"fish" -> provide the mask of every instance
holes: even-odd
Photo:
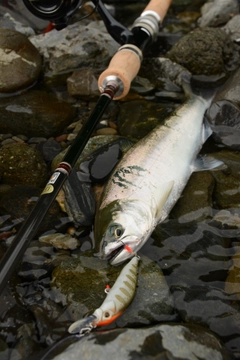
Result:
[[[107,260],[113,265],[118,265],[138,252],[148,239],[157,225],[166,219],[174,205],[175,205],[193,172],[212,169],[220,169],[223,163],[209,156],[197,156],[203,144],[213,132],[207,121],[203,121],[205,112],[209,107],[215,93],[213,89],[207,90],[200,89],[198,93],[192,90],[190,82],[183,79],[183,87],[187,100],[175,110],[173,114],[165,120],[164,124],[160,124],[147,135],[130,148],[115,168],[105,188],[102,200],[95,217],[94,232],[95,241],[99,246],[99,251],[96,255],[102,259]]]
[[[72,334],[78,333],[80,336],[90,332],[93,329],[98,326],[105,326],[110,324],[120,316],[130,304],[134,297],[137,285],[138,266],[140,258],[139,256],[135,255],[124,267],[120,273],[116,281],[111,289],[107,291],[107,295],[101,306],[95,310],[93,314],[85,318],[76,321],[68,327],[68,332]]]

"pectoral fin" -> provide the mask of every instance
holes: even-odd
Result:
[[[198,155],[198,156],[193,165],[192,166],[192,170],[193,172],[209,170],[222,170],[226,168],[226,165],[221,161],[210,156],[206,155]]]
[[[161,193],[163,194],[157,208],[156,218],[159,218],[161,215],[162,210],[168,198],[171,193],[171,192],[173,188],[174,182],[173,180],[171,181],[160,185],[161,189]]]

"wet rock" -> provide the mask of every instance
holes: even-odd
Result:
[[[172,320],[177,317],[174,314],[174,302],[168,286],[162,271],[156,263],[140,253],[141,261],[139,271],[137,290],[133,301],[126,312],[121,317],[116,320],[117,327],[121,327],[145,325],[150,325],[162,321]]]
[[[140,73],[147,77],[156,86],[158,90],[163,89],[169,92],[179,92],[182,96],[182,77],[189,78],[190,80],[191,75],[189,71],[185,68],[177,63],[170,60],[170,59],[163,57],[156,58],[149,58],[151,59],[146,58],[144,59],[140,70]]]
[[[235,302],[236,297],[226,293],[222,290],[206,285],[201,286],[185,287],[180,287],[172,288],[176,307],[178,310],[184,322],[190,322],[196,324],[200,324],[207,327],[217,335],[225,339],[225,347],[234,354],[238,355],[240,348],[239,303]]]
[[[25,35],[13,30],[2,28],[0,28],[0,74],[1,78],[0,89],[0,93],[11,93],[27,87],[32,84],[37,80],[41,70],[42,64],[41,56],[38,51]]]
[[[98,88],[98,84],[97,79],[94,73],[91,69],[83,69],[85,70],[77,71],[73,72],[73,73],[67,80],[67,87],[69,95],[73,96],[77,96],[83,98],[89,99],[91,98],[95,98],[99,97],[100,93]]]
[[[29,26],[37,31],[45,29],[49,23],[47,20],[43,20],[38,17],[33,15],[26,7],[23,2],[23,1],[12,0],[8,1],[9,0],[1,2],[0,9],[0,13],[4,15],[4,14],[8,13],[16,20],[22,24]]]
[[[235,46],[228,35],[223,31],[224,30],[206,27],[207,28],[198,28],[186,35],[176,44],[173,47],[166,55],[170,59],[185,67],[195,76],[213,76],[214,81],[216,81],[227,76],[228,72],[237,68],[239,60],[239,56]],[[205,79],[210,82],[212,79]]]
[[[32,185],[38,187],[44,186],[46,182],[48,174],[46,165],[39,151],[29,146],[22,144],[12,144],[4,147],[0,149],[0,172],[3,183],[10,185],[22,184],[26,184]]]
[[[112,141],[114,141],[120,138],[119,135],[96,135],[98,136],[91,137],[88,141],[83,151],[78,159],[76,163],[75,168],[77,171],[79,167],[81,162],[92,152],[99,149],[101,147],[108,144]],[[55,157],[52,163],[52,169],[55,169],[59,162],[61,162],[63,158],[67,152],[69,148],[68,146],[68,148],[64,150],[59,154]]]
[[[223,28],[224,31],[230,36],[233,41],[236,40],[240,39],[240,14],[238,15],[236,15],[230,20],[228,22]]]
[[[54,139],[49,138],[48,140],[40,142],[40,143],[37,147],[37,148],[41,153],[42,154],[44,159],[46,162],[50,162],[54,159],[56,155],[60,153],[62,149],[59,143]]]
[[[24,94],[11,98],[4,98],[0,99],[0,133],[11,133],[15,135],[22,134],[28,137],[47,137],[59,135],[59,134],[69,123],[75,119],[76,113],[76,109],[66,102],[58,100],[53,94],[42,91],[33,90]]]
[[[228,270],[232,264],[228,251],[224,248],[230,243],[228,239],[223,237],[216,228],[203,223],[189,222],[191,223],[180,223],[176,220],[170,220],[157,226],[152,235],[152,238],[143,246],[142,251],[145,255],[156,261],[163,271],[169,286],[191,286],[198,285],[202,286],[203,282],[213,286],[217,286],[226,278]]]
[[[192,174],[180,198],[172,210],[170,217],[179,219],[180,222],[187,222],[195,220],[202,220],[211,216],[212,214],[212,195],[214,187],[214,179],[210,172],[202,171],[204,172],[197,172]]]
[[[201,10],[202,15],[199,20],[198,23],[200,27],[205,27],[210,26],[216,27],[224,24],[235,15],[239,13],[239,5],[237,0],[216,0],[205,3]]]
[[[238,208],[240,203],[240,190],[239,186],[240,174],[240,155],[235,152],[231,152],[227,150],[224,150],[218,153],[214,153],[213,156],[222,161],[227,165],[227,169],[222,171],[215,171],[211,173],[215,179],[216,184],[214,189],[213,196],[214,200],[219,208],[223,209],[230,208],[234,208],[234,207]]]
[[[207,117],[210,123],[211,127],[213,131],[213,137],[215,141],[224,145],[225,146],[234,150],[240,150],[240,85],[240,68],[228,80],[221,89],[216,95],[210,107],[207,112]]]
[[[240,229],[240,209],[236,208],[231,209],[217,211],[217,213],[213,216],[212,221],[213,224],[217,225],[217,227],[224,229],[224,228],[233,229]]]
[[[28,37],[35,34],[34,30],[30,27],[21,23],[13,18],[8,12],[1,15],[1,6],[0,9],[0,28],[4,28],[11,29],[17,31],[22,34]]]
[[[65,301],[69,304],[68,311],[73,321],[75,321],[91,313],[101,305],[105,298],[104,289],[108,283],[111,287],[118,276],[123,265],[119,267],[112,267],[106,262],[96,258],[82,255],[78,259],[74,258],[67,259],[54,269],[52,276],[52,288],[56,290],[56,295],[60,292],[65,295]],[[160,269],[155,263],[144,256],[140,256],[142,260],[139,268],[138,285],[135,296],[132,303],[122,316],[116,322],[114,326],[147,325],[172,318],[173,306],[172,298],[167,284]]]
[[[108,62],[118,49],[118,45],[107,32],[102,21],[95,21],[86,26],[81,22],[77,22],[60,31],[53,30],[50,32],[42,35],[32,36],[30,39],[43,56],[45,61],[45,75],[48,76],[75,69],[82,69],[88,67],[97,68],[97,66],[103,67],[108,65]]]
[[[136,359],[144,359],[148,360],[161,359],[171,359],[175,360],[180,359],[192,359],[196,358],[208,360],[214,359],[231,360],[230,356],[214,334],[203,327],[185,324],[184,325],[168,324],[162,324],[145,329],[120,329],[104,332],[96,332],[84,337],[78,342],[70,346],[63,352],[59,355],[54,357],[53,360],[72,360],[80,357],[84,360],[91,359],[93,360],[101,358],[124,360],[129,358]]]
[[[120,112],[118,117],[118,121],[119,133],[123,136],[127,136],[138,140],[142,138],[146,135],[166,118],[173,110],[175,106],[167,104],[160,104],[152,103],[148,101],[144,100],[134,100],[136,101],[127,102],[121,105]]]
[[[51,234],[43,236],[40,237],[39,240],[41,242],[47,243],[53,245],[55,248],[60,249],[68,249],[73,250],[77,248],[81,245],[78,239],[75,238],[68,234],[54,233],[56,234]]]
[[[239,243],[235,243],[234,249],[235,253],[232,257],[233,262],[233,266],[229,269],[228,276],[225,283],[225,291],[229,294],[235,295],[238,300],[240,299],[240,290],[239,286],[240,280],[240,247]],[[238,218],[238,223],[240,219],[240,218]]]
[[[12,219],[17,219],[17,223],[22,222],[27,216],[36,204],[42,190],[38,188],[31,186],[23,185],[19,185],[11,188],[7,195],[1,198],[0,203],[0,214],[6,214],[11,215]],[[53,229],[54,225],[60,221],[61,214],[57,202],[54,202],[50,209],[44,218],[39,228],[38,234],[50,229]]]

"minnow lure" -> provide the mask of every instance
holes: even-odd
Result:
[[[106,291],[107,292],[107,296],[102,304],[99,308],[94,311],[94,313],[86,318],[79,320],[75,322],[68,328],[68,332],[72,334],[78,333],[79,335],[83,335],[90,332],[94,328],[98,326],[103,326],[107,325],[111,323],[123,313],[125,309],[129,306],[132,301],[135,294],[137,282],[138,265],[140,258],[139,256],[135,255],[131,260],[122,270],[116,281],[111,289]]]

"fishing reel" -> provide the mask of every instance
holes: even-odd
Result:
[[[42,19],[50,21],[54,23],[57,30],[61,30],[63,28],[67,26],[69,19],[76,10],[81,6],[82,0],[23,0],[24,4],[28,9],[31,12],[36,16]]]
[[[57,30],[61,30],[67,26],[70,18],[74,12],[78,10],[82,3],[82,0],[22,0],[27,8],[31,12],[36,16],[44,20],[52,22]],[[112,16],[108,11],[100,0],[92,0],[94,5],[105,24],[106,28],[111,36],[119,43],[122,44],[129,42],[132,37],[132,32],[117,21]]]

